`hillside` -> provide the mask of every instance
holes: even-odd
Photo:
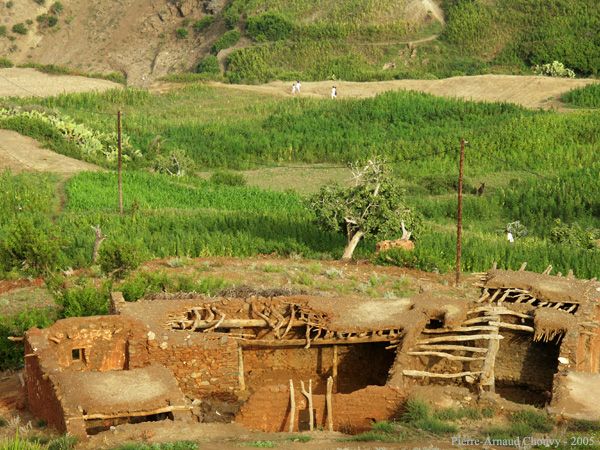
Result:
[[[133,85],[143,85],[169,74],[199,71],[206,77],[219,78],[224,70],[227,81],[241,83],[300,78],[304,80],[342,79],[356,81],[408,78],[435,78],[486,73],[530,73],[532,65],[560,60],[583,76],[595,75],[600,65],[600,7],[595,0],[552,0],[544,3],[534,0],[396,0],[382,3],[374,0],[277,1],[255,0],[124,0],[117,3],[112,0],[63,0],[30,0],[16,2],[0,1],[0,16],[4,17],[0,30],[0,53],[19,65],[30,63],[56,64],[87,72],[119,72]]]
[[[8,56],[15,64],[37,63],[62,65],[88,72],[122,72],[130,84],[140,85],[170,73],[190,70],[202,56],[207,55],[215,41],[228,30],[226,24],[238,26],[232,16],[238,5],[234,2],[224,10],[224,2],[184,0],[125,0],[116,4],[111,0],[65,0],[59,3],[48,0],[28,0],[24,2],[0,1],[0,14],[3,18],[4,28],[0,29],[0,54]],[[298,20],[346,26],[345,18],[354,11],[350,1],[338,2],[307,2],[304,8],[289,9],[290,2],[271,2],[287,14],[297,14]],[[404,28],[405,19],[410,16],[417,30],[426,18],[422,10],[401,0],[384,15],[370,4],[370,19],[364,29],[381,26],[389,31]],[[248,14],[252,14],[251,5],[244,5],[243,16],[237,17],[244,22]],[[314,8],[319,13],[311,19],[305,15]],[[363,22],[363,16],[356,16],[351,23]],[[251,2],[258,13],[261,7],[259,2]],[[16,24],[21,24],[22,29],[12,30]],[[56,23],[48,22],[47,16],[53,17]],[[60,4],[57,12],[56,3]]]

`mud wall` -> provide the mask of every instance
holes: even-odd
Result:
[[[127,336],[122,330],[117,333],[109,329],[93,329],[83,328],[76,331],[70,332],[69,337],[56,351],[57,360],[59,365],[72,371],[98,371],[121,370],[126,369],[126,348]],[[79,359],[75,359],[73,353],[78,353]]]
[[[576,354],[576,370],[583,372],[600,373],[600,329],[595,327],[587,327],[579,331],[581,332],[577,335]],[[590,322],[600,323],[600,307],[595,307],[595,316]]]
[[[217,338],[182,342],[171,342],[167,340],[153,339],[133,339],[129,342],[128,351],[130,368],[144,367],[151,363],[159,364],[171,369],[183,393],[192,398],[218,397],[229,398],[231,394],[239,386],[237,343],[225,335]]]
[[[50,377],[42,372],[38,357],[34,355],[30,344],[26,340],[25,345],[25,378],[28,408],[33,415],[43,420],[50,426],[55,428],[60,432],[65,432],[67,431],[62,407],[58,399],[52,382]]]
[[[529,386],[536,389],[552,391],[553,377],[557,370],[559,351],[559,345],[555,342],[546,343],[533,341],[530,333],[502,331],[504,338],[500,342],[500,348],[496,359],[495,368],[496,380],[500,381]]]
[[[398,415],[406,398],[402,391],[383,386],[371,386],[348,394],[334,394],[332,400],[334,430],[349,433],[356,433],[369,430],[373,421],[377,421],[390,419]],[[263,387],[254,393],[244,405],[236,417],[236,422],[250,429],[271,432],[287,431],[289,425],[290,403],[289,387],[285,385]],[[295,382],[295,396],[296,408],[294,431],[305,431],[307,426],[306,419],[308,415],[306,398],[299,393],[299,382]],[[315,411],[315,419],[317,428],[327,429],[327,421],[325,395],[313,395],[313,407]]]

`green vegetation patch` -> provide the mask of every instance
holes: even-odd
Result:
[[[152,444],[140,443],[127,443],[113,449],[114,450],[196,450],[200,447],[194,442],[190,441],[176,441],[178,442],[166,443],[156,443]]]
[[[218,54],[222,50],[229,48],[235,45],[240,40],[241,36],[240,31],[236,30],[230,30],[226,32],[215,42],[211,48],[211,53]]]
[[[600,108],[600,83],[595,84],[591,84],[584,87],[575,89],[568,92],[561,97],[562,101],[570,105],[587,108]]]

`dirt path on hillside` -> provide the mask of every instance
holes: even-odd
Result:
[[[63,174],[73,174],[82,171],[93,171],[102,170],[98,166],[61,155],[47,149],[42,148],[38,142],[30,138],[9,130],[0,130],[0,171],[8,169],[14,172],[29,171],[38,171],[53,172]]]
[[[122,88],[122,85],[106,80],[67,75],[51,75],[39,72],[34,69],[11,68],[9,69],[0,69],[0,97],[11,97],[52,96],[67,93],[95,91],[105,91],[105,90]]]
[[[593,83],[598,81],[589,79],[567,79],[536,76],[482,75],[478,76],[465,76],[436,80],[399,80],[363,83],[338,81],[303,82],[301,95],[320,98],[329,98],[332,84],[338,86],[338,99],[372,97],[387,91],[410,90],[423,92],[438,96],[459,98],[476,101],[515,103],[530,108],[560,108],[559,97],[567,91]],[[278,96],[291,96],[289,82],[277,81],[262,85],[235,85],[219,83],[211,83],[216,87],[234,90],[242,90]]]

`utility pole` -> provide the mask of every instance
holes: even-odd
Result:
[[[122,128],[121,119],[122,115],[120,109],[117,114],[117,124],[118,146],[118,185],[119,207],[119,211],[122,216],[123,214],[123,201],[122,178]]]
[[[458,191],[458,199],[457,222],[457,240],[456,263],[456,278],[455,282],[457,287],[459,285],[461,272],[462,237],[462,221],[463,181],[464,169],[465,147],[467,143],[464,138],[461,138],[460,145],[461,143],[460,151],[459,168]]]

